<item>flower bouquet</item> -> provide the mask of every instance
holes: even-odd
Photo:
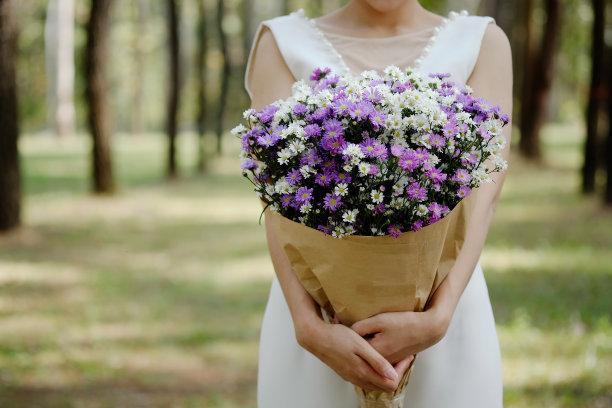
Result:
[[[463,244],[475,188],[490,180],[489,173],[506,169],[506,163],[500,154],[506,143],[501,131],[510,118],[486,102],[473,96],[469,87],[458,88],[443,74],[425,75],[391,66],[381,74],[367,70],[357,77],[332,75],[329,70],[316,69],[309,83],[300,80],[293,85],[291,97],[275,102],[259,111],[247,110],[244,116],[249,126],[239,125],[232,132],[242,139],[241,163],[243,174],[253,182],[257,194],[266,205],[266,216],[302,285],[319,305],[328,321],[334,318],[347,325],[383,312],[423,311],[429,299],[451,268]],[[361,407],[402,407],[411,366],[394,393],[367,391],[356,387]]]

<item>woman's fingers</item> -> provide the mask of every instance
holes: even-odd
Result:
[[[393,381],[397,380],[398,374],[394,368],[384,357],[365,341],[361,341],[359,344],[359,348],[356,353],[360,357],[379,375]]]
[[[357,382],[353,382],[366,390],[376,390],[388,392],[394,391],[398,386],[400,378],[396,376],[396,379],[392,380],[381,375],[376,371],[372,367],[369,363],[358,356],[355,356],[361,361],[357,363],[359,368],[357,371]]]
[[[401,378],[404,374],[409,368],[411,364],[414,359],[414,355],[411,355],[406,358],[395,364],[395,370],[399,377]]]
[[[351,328],[362,337],[371,334],[378,332],[384,327],[381,316],[377,315],[357,322],[352,325]]]

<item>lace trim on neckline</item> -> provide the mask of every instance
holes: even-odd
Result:
[[[436,43],[441,32],[447,29],[450,24],[460,16],[466,16],[469,14],[465,9],[460,12],[451,11],[443,20],[442,23],[434,28],[433,33],[428,40],[426,45],[421,52],[418,58],[415,59],[413,69],[419,69],[425,60],[429,55],[432,49]],[[291,14],[299,17],[309,24],[313,31],[328,48],[332,55],[336,57],[339,67],[343,70],[343,74],[352,74],[344,59],[329,40],[323,31],[321,30],[313,19],[307,17],[304,9],[300,9]]]

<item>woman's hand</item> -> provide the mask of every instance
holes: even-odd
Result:
[[[391,392],[398,388],[399,382],[413,359],[412,355],[397,361],[395,365],[391,364],[366,341],[354,331],[341,324],[328,324],[321,320],[306,327],[296,327],[296,334],[299,344],[313,354],[332,369],[345,380],[366,390],[376,390]]]
[[[450,319],[433,309],[422,312],[398,312],[382,313],[355,323],[351,327],[357,334],[363,338],[379,353],[387,360],[392,363],[396,363],[425,349],[437,343],[446,333]]]

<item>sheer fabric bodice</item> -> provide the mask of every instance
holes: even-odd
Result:
[[[358,38],[323,32],[317,25],[315,21],[306,17],[304,11],[300,10],[287,16],[279,17],[262,23],[256,35],[252,55],[264,25],[269,28],[286,63],[295,79],[308,79],[314,69],[328,67],[337,74],[357,74],[366,69],[381,71],[387,66],[393,64],[401,68],[412,67],[423,73],[450,73],[452,80],[459,84],[466,84],[477,61],[483,36],[487,26],[494,20],[489,17],[470,16],[465,13],[450,13],[439,26],[422,32],[382,38]],[[245,77],[245,86],[250,96],[250,74],[251,68],[249,59]]]

